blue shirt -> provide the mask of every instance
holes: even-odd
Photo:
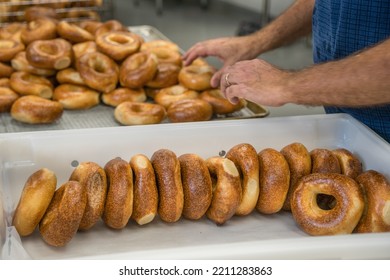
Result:
[[[313,57],[315,63],[319,63],[342,58],[362,49],[376,44],[390,37],[390,0],[317,0],[313,12]],[[368,126],[390,143],[390,104],[384,106],[380,106],[359,108],[335,107],[325,107],[326,113],[348,113],[360,121]]]

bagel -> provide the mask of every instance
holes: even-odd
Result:
[[[140,48],[141,51],[147,51],[156,48],[163,48],[168,49],[172,51],[179,52],[180,54],[180,49],[178,45],[170,41],[161,39],[156,39],[147,42],[143,42]]]
[[[117,87],[118,79],[118,66],[112,59],[105,55],[101,53],[97,52],[91,53],[86,53],[77,59],[76,68],[80,75],[87,85],[93,89],[97,90],[101,92],[109,92],[113,90]]]
[[[154,170],[152,165],[150,161],[146,156],[141,154],[138,154],[131,157],[130,161],[130,165],[133,171],[134,175],[134,201],[132,217],[139,225],[144,225],[151,222],[155,217],[157,213],[158,203],[158,194]]]
[[[87,31],[93,35],[95,35],[98,28],[102,26],[104,24],[100,21],[96,20],[84,20],[78,23],[79,26]]]
[[[98,51],[97,48],[95,41],[85,41],[87,42],[76,43],[78,44],[73,44],[72,47],[74,54],[75,59],[77,59],[83,55],[87,53],[93,53]]]
[[[282,208],[286,199],[290,184],[290,171],[288,163],[282,154],[277,150],[270,148],[266,148],[258,153],[259,167],[260,172],[259,175],[259,194],[256,206],[257,211],[263,214],[271,214],[279,212]]]
[[[150,48],[148,51],[156,55],[159,64],[160,63],[164,63],[172,64],[176,65],[180,67],[182,66],[182,60],[180,52],[172,50],[168,48],[162,47],[153,47],[155,48]]]
[[[192,90],[188,90],[188,89],[180,85],[175,85],[170,87],[161,89],[156,95],[154,99],[155,102],[160,105],[165,107],[166,109],[170,107],[174,102],[185,99],[195,99],[199,96],[198,92]]]
[[[0,28],[0,39],[8,39],[19,42],[19,43],[23,43],[21,36],[22,31],[26,29],[26,24],[18,22],[13,22],[1,27]],[[1,11],[1,7],[0,9]]]
[[[330,150],[321,148],[313,149],[310,153],[312,165],[312,173],[341,173],[341,170],[339,162],[337,158]]]
[[[183,67],[180,71],[178,77],[179,82],[185,87],[192,90],[200,91],[204,91],[211,88],[210,81],[215,72],[214,68],[208,65],[188,65],[190,66]]]
[[[26,49],[26,57],[28,61],[32,66],[40,68],[48,69],[52,69],[59,70],[64,69],[70,66],[73,60],[73,56],[72,45],[67,41],[58,37],[57,39],[47,40],[37,40],[29,44]]]
[[[16,70],[14,69],[13,68],[13,67],[6,63],[4,63],[0,62],[0,78],[9,78],[14,71]]]
[[[126,31],[127,29],[122,23],[117,20],[109,20],[104,22],[96,29],[95,34],[96,37],[109,32],[114,31]]]
[[[107,162],[104,168],[107,176],[108,188],[103,216],[103,220],[108,227],[115,229],[121,229],[126,226],[132,214],[133,208],[133,173],[129,163],[126,161],[118,157]]]
[[[171,223],[179,220],[182,214],[184,203],[184,197],[181,176],[180,163],[174,152],[166,149],[161,149],[154,152],[151,158],[151,162],[155,172],[156,180],[159,196],[158,215],[165,222]]]
[[[69,84],[61,84],[55,88],[52,99],[61,103],[64,109],[75,110],[85,109],[89,109],[96,106],[100,103],[100,94],[96,91],[84,86]]]
[[[157,67],[157,71],[154,77],[144,85],[151,88],[165,88],[173,86],[177,84],[178,82],[178,74],[180,70],[180,67],[174,64],[168,63],[158,63]]]
[[[198,220],[204,216],[211,203],[212,197],[212,181],[205,160],[195,154],[183,154],[177,158],[180,164],[181,176],[184,199],[183,210],[182,214],[185,219]]]
[[[23,43],[27,46],[32,42],[38,40],[46,40],[55,39],[57,36],[57,29],[56,24],[53,20],[46,18],[40,18],[35,20],[31,21],[27,24],[26,28],[21,31],[21,39]]]
[[[55,191],[57,183],[57,178],[54,172],[46,168],[41,168],[29,176],[25,184],[13,217],[12,225],[15,227],[20,236],[27,236],[33,233],[36,228],[43,217],[51,201]]]
[[[17,53],[21,52],[25,48],[23,44],[19,42],[13,40],[7,39],[0,39],[0,62],[8,62],[12,60],[15,56]]]
[[[0,86],[0,113],[5,112],[9,112],[11,108],[13,103],[19,98],[19,96],[15,91],[8,87],[6,87]]]
[[[210,104],[200,99],[183,99],[172,103],[169,107],[167,111],[167,115],[168,119],[172,122],[186,122],[207,121],[212,118],[212,108]]]
[[[362,215],[364,208],[364,198],[362,190],[356,182],[356,181],[349,177],[341,174],[331,173],[314,173],[302,177],[297,184],[291,200],[291,211],[294,219],[299,226],[307,233],[314,236],[323,235],[350,234],[354,229],[358,223]],[[336,201],[335,206],[330,209],[323,210],[317,203],[318,194],[332,196]]]
[[[95,36],[86,30],[76,25],[63,20],[64,21],[60,21],[57,25],[57,32],[59,36],[74,44],[75,43],[79,43],[87,41],[93,41],[95,40]]]
[[[255,208],[259,197],[259,162],[257,152],[254,147],[250,144],[246,143],[242,143],[234,146],[226,153],[226,158],[230,160],[234,163],[237,168],[240,175],[241,184],[242,190],[242,199],[238,208],[237,209],[235,214],[242,216],[250,214]]]
[[[362,173],[355,178],[359,185],[364,191],[366,200],[365,209],[361,218],[354,231],[358,233],[386,232],[390,232],[390,184],[384,175],[374,170],[369,170]]]
[[[58,71],[56,75],[56,80],[61,84],[70,84],[84,86],[86,85],[79,72],[73,68],[69,67],[71,68],[68,68]]]
[[[199,98],[203,100],[208,102],[212,106],[214,114],[230,114],[240,110],[246,106],[246,104],[245,100],[241,99],[240,100],[237,104],[233,104],[228,101],[222,94],[220,90],[221,89],[214,89],[210,90],[207,90],[202,92],[199,96]]]
[[[145,91],[143,88],[137,89],[121,88],[119,87],[110,92],[102,94],[102,100],[104,104],[114,107],[116,107],[120,104],[126,101],[133,102],[137,102],[141,103],[145,101],[146,101],[147,97],[146,96]]]
[[[107,191],[107,180],[105,172],[103,168],[96,163],[92,162],[82,162],[75,168],[70,176],[69,181],[77,181],[85,188],[87,196],[87,200],[86,207],[79,225],[79,230],[87,230],[91,228],[96,224],[103,214]]]
[[[43,76],[47,77],[52,76],[56,74],[56,70],[54,69],[47,69],[35,67],[30,64],[26,57],[26,53],[25,51],[21,51],[11,60],[11,64],[15,71],[21,71],[26,72],[39,76]]]
[[[21,95],[33,95],[38,96],[49,99],[53,96],[53,86],[51,82],[47,78],[40,76],[31,74],[26,72],[19,71],[13,73],[10,78],[10,85],[12,89]]]
[[[120,67],[120,73],[119,75],[120,83],[123,87],[134,88],[140,88],[144,86],[148,82],[153,79],[157,71],[157,60],[156,56],[150,53],[146,52],[138,52],[127,57]]]
[[[162,122],[166,115],[166,111],[163,106],[158,104],[148,103],[135,102],[125,101],[120,104],[115,108],[114,115],[116,121],[123,125],[138,125],[157,124]]]
[[[44,241],[51,246],[62,247],[69,243],[76,233],[79,227],[80,222],[83,216],[87,201],[87,196],[85,188],[77,181],[67,181],[60,188],[56,190],[52,199],[39,225],[39,231]]]
[[[58,102],[50,100],[37,96],[29,95],[18,98],[13,104],[10,112],[12,118],[16,120],[24,123],[35,124],[43,124],[52,123],[58,120],[62,116],[63,110],[62,105]]]
[[[289,188],[285,202],[283,206],[283,210],[290,211],[291,207],[290,205],[292,196],[295,190],[297,182],[304,176],[310,174],[312,169],[311,158],[310,154],[305,146],[301,143],[296,142],[288,145],[284,147],[280,151],[285,158],[289,166],[290,172],[290,184]]]
[[[337,157],[341,169],[341,173],[348,176],[352,178],[355,178],[362,173],[363,168],[360,160],[358,157],[348,150],[344,148],[340,148],[332,150],[332,153]]]
[[[117,61],[121,61],[131,55],[135,53],[139,50],[141,43],[139,36],[134,33],[127,32],[121,31],[110,31],[112,32],[103,33],[96,37],[96,42],[98,50],[107,55],[113,59]]]
[[[213,185],[213,195],[211,204],[206,213],[207,217],[218,225],[222,225],[235,214],[242,200],[242,191],[239,173],[234,163],[230,159],[219,157],[211,157],[206,160],[206,164],[209,170]]]

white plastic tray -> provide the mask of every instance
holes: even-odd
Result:
[[[302,142],[309,150],[319,147],[329,148],[344,147],[357,154],[362,159],[365,169],[376,169],[390,179],[390,145],[364,126],[345,114],[237,120],[179,124],[167,124],[144,126],[13,133],[0,134],[0,189],[3,193],[4,208],[7,225],[0,232],[6,232],[2,255],[5,259],[25,258],[40,259],[390,259],[390,233],[376,234],[355,234],[338,236],[310,237],[297,227],[291,215],[287,212],[266,216],[255,212],[246,217],[234,217],[222,226],[217,226],[206,218],[199,221],[191,221],[183,219],[176,223],[170,224],[162,222],[157,218],[150,224],[138,227],[133,221],[124,229],[119,231],[108,229],[102,222],[87,232],[79,232],[65,248],[54,248],[45,244],[37,231],[31,236],[19,241],[10,222],[24,183],[30,174],[41,167],[48,167],[57,173],[59,185],[68,179],[73,169],[72,162],[94,161],[103,166],[110,159],[119,156],[127,160],[136,153],[143,153],[150,157],[156,149],[165,148],[173,150],[178,156],[189,152],[196,153],[205,158],[218,155],[220,151],[226,151],[236,144],[245,142],[250,143],[259,151],[264,148],[271,147],[279,149],[293,142]]]

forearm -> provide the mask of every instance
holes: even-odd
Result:
[[[252,50],[256,53],[251,57],[255,57],[258,55],[267,51],[275,49],[283,45],[285,45],[299,38],[307,35],[311,33],[312,23],[312,16],[315,0],[296,0],[289,8],[269,24],[255,33],[251,34],[247,38],[250,45],[254,46]]]
[[[285,88],[287,92],[287,102],[310,105],[329,105],[355,107],[368,106],[386,104],[390,103],[390,51],[390,39],[389,39],[375,46],[341,60],[329,62],[313,66],[303,70],[291,73],[286,81]]]

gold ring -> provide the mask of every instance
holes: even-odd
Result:
[[[230,74],[231,73],[227,73],[225,76],[225,79],[226,87],[230,87],[231,85],[231,84],[228,79]]]

